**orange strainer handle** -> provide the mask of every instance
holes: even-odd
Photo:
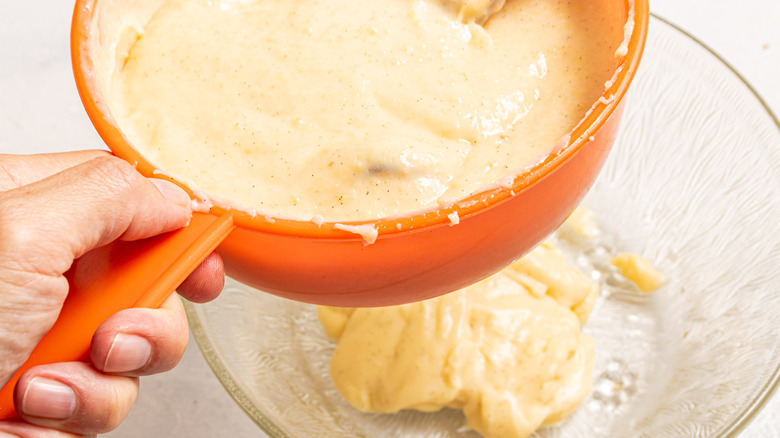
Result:
[[[28,359],[11,378],[0,391],[0,421],[18,417],[13,404],[13,390],[21,375],[31,367],[51,363],[89,360],[89,351],[92,338],[98,327],[109,317],[121,310],[136,307],[158,308],[179,285],[227,236],[234,229],[232,213],[219,216],[195,212],[188,226],[173,232],[143,240],[131,242],[117,241],[92,251],[75,261],[71,268],[66,274],[70,287],[68,295],[57,321],[35,348]]]

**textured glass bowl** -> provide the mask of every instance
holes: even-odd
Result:
[[[568,421],[538,431],[538,437],[723,437],[736,435],[770,397],[780,378],[780,292],[777,281],[780,276],[780,130],[776,119],[747,85],[714,54],[675,27],[653,17],[645,58],[630,95],[621,134],[604,170],[584,204],[595,211],[604,235],[596,242],[571,241],[566,250],[573,260],[602,283],[602,297],[584,330],[597,340],[593,392]],[[472,437],[477,435],[463,428],[462,414],[450,409],[431,414],[408,412],[392,415],[357,413],[341,399],[328,377],[328,361],[334,344],[322,333],[312,306],[284,300],[229,281],[220,299],[208,305],[187,305],[193,332],[206,359],[230,394],[261,428],[272,437],[346,437]],[[655,262],[666,274],[669,284],[650,296],[639,293],[606,263],[611,253],[637,251]]]

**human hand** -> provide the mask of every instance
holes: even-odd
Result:
[[[4,385],[55,321],[68,291],[68,284],[63,275],[74,260],[89,251],[117,239],[138,240],[185,226],[191,215],[190,200],[184,191],[169,182],[144,178],[128,164],[100,150],[33,156],[0,155],[0,386]],[[0,435],[58,437],[103,433],[116,428],[127,415],[136,398],[140,376],[168,371],[178,363],[187,344],[188,328],[181,301],[174,294],[158,309],[130,309],[119,312],[104,322],[93,337],[90,354],[91,363],[59,363],[31,368],[19,379],[14,396],[17,412],[25,421],[0,422]],[[209,301],[217,296],[223,285],[224,273],[221,260],[215,252],[178,288],[178,293],[195,302]]]

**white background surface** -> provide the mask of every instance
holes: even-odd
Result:
[[[68,37],[72,2],[65,0],[1,0],[0,5],[0,153],[33,153],[104,147],[92,128],[77,97],[70,68]],[[780,111],[780,0],[653,0],[650,7],[654,12],[685,29],[717,52],[743,75],[776,114]],[[166,375],[144,379],[140,398],[129,418],[118,430],[107,435],[113,438],[158,436],[163,437],[235,437],[264,436],[232,401],[211,373],[192,342],[180,366]],[[776,396],[741,436],[752,438],[780,437],[780,396]]]

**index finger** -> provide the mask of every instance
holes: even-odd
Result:
[[[13,189],[39,181],[62,171],[98,157],[111,155],[106,151],[100,150],[85,150],[70,152],[26,155],[0,154],[0,192]]]

